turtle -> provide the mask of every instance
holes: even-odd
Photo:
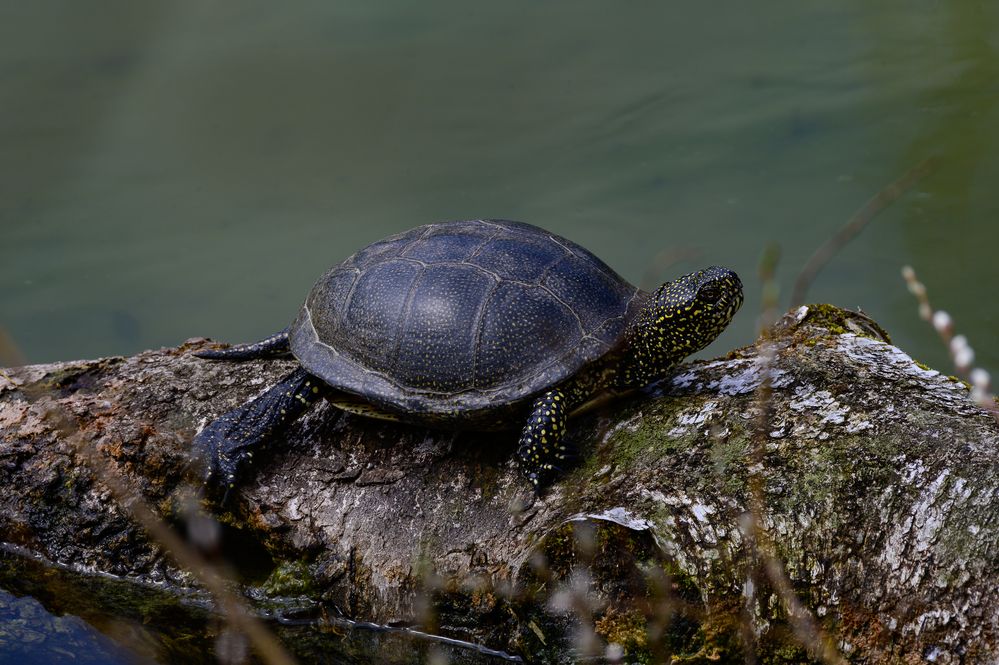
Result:
[[[528,482],[538,491],[558,475],[570,453],[566,445],[567,418],[596,399],[637,390],[667,376],[682,359],[708,345],[726,327],[743,302],[742,282],[734,271],[714,265],[672,280],[650,293],[633,286],[592,253],[566,238],[529,224],[507,220],[483,219],[426,224],[370,244],[325,272],[314,285],[291,326],[259,342],[199,351],[197,357],[215,360],[240,360],[293,355],[300,366],[258,397],[218,417],[195,436],[194,447],[206,457],[207,478],[233,488],[238,473],[260,445],[280,433],[322,396],[345,411],[443,429],[495,430],[522,427],[515,456]]]

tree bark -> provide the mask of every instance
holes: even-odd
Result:
[[[771,658],[907,662],[996,662],[999,649],[999,424],[969,399],[966,384],[913,362],[862,316],[814,304],[788,313],[767,339],[717,360],[693,362],[654,388],[580,416],[569,423],[579,459],[560,481],[536,500],[510,461],[518,434],[437,431],[360,418],[321,404],[268,447],[224,506],[211,505],[224,525],[223,555],[258,596],[302,595],[352,619],[413,625],[521,655],[529,662],[567,662],[612,643],[645,662]],[[86,451],[95,452],[166,518],[179,521],[192,467],[189,440],[204,423],[264,390],[295,366],[294,361],[208,362],[189,354],[209,342],[195,339],[183,346],[131,356],[7,369],[0,393],[0,540],[59,564],[183,589],[197,583],[136,526],[86,462]],[[807,613],[780,587],[781,569]],[[70,437],[56,414],[68,415],[75,431]]]

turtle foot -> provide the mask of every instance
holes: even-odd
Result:
[[[252,459],[256,451],[261,449],[263,444],[285,430],[296,419],[310,407],[321,394],[321,382],[300,368],[260,396],[220,416],[203,429],[193,440],[193,447],[204,463],[206,485],[231,489],[235,484],[240,473]]]
[[[562,469],[571,454],[565,444],[567,398],[563,391],[557,388],[545,393],[535,401],[532,412],[523,430],[516,455],[524,475],[534,488],[538,495],[562,473]]]

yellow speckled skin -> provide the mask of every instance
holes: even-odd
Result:
[[[528,478],[536,488],[542,486],[556,473],[567,454],[564,438],[567,413],[604,391],[623,392],[643,387],[666,376],[685,357],[705,347],[723,331],[743,302],[742,284],[735,272],[719,267],[710,267],[665,284],[655,292],[629,326],[621,345],[601,362],[585,369],[537,399],[521,436],[517,455]]]
[[[571,241],[534,226],[502,220],[475,220],[426,225],[372,244],[327,271],[315,284],[294,324],[262,342],[199,354],[214,359],[246,359],[291,352],[304,367],[264,395],[220,417],[199,434],[194,443],[207,454],[213,475],[231,481],[254,447],[274,434],[328,387],[349,411],[446,428],[496,428],[525,422],[517,457],[533,486],[541,487],[565,457],[564,435],[568,413],[599,394],[639,388],[664,376],[679,360],[710,343],[726,326],[742,302],[742,285],[734,272],[715,266],[674,280],[650,295],[631,285],[590,252]]]

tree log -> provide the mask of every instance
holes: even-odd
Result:
[[[966,384],[915,363],[861,316],[823,305],[792,310],[762,342],[717,360],[692,362],[655,387],[573,419],[569,436],[580,456],[562,479],[536,499],[511,462],[517,433],[444,432],[361,418],[322,403],[259,456],[225,505],[205,502],[224,525],[222,553],[255,598],[297,595],[350,619],[411,625],[520,655],[530,662],[568,662],[591,651],[625,652],[645,662],[768,658],[911,662],[995,662],[999,655],[999,424],[969,399]],[[209,342],[195,339],[182,346],[132,356],[7,369],[0,395],[0,540],[54,563],[181,590],[198,584],[137,526],[84,459],[94,451],[168,520],[182,524],[184,494],[193,475],[189,443],[196,431],[216,416],[261,392],[296,365],[291,361],[209,362],[190,355]],[[782,588],[769,562],[786,572],[790,591]],[[54,414],[69,415],[72,437]]]

